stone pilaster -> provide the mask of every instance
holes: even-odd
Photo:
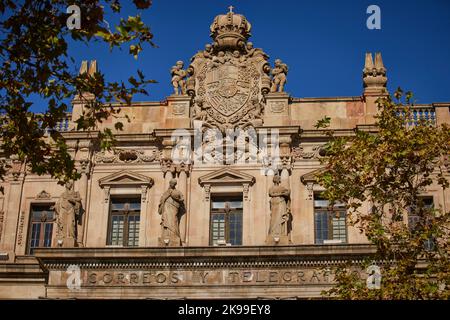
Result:
[[[2,234],[2,238],[0,241],[0,246],[2,253],[6,254],[10,261],[14,261],[16,255],[20,255],[25,254],[27,237],[27,227],[25,223],[26,218],[25,213],[22,209],[22,195],[25,176],[25,164],[18,160],[18,158],[13,156],[11,160],[11,169],[8,175],[9,185],[5,199],[5,209]]]
[[[81,178],[77,181],[75,186],[79,193],[80,193],[83,211],[82,215],[81,220],[77,226],[78,230],[77,235],[77,242],[78,246],[84,246],[84,235],[86,231],[87,212],[87,200],[89,196],[88,191],[88,181],[90,176],[91,164],[90,158],[91,156],[91,140],[79,140],[78,143],[78,148],[76,156],[76,159],[78,166],[77,170],[81,173]]]

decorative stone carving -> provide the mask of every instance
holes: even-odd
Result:
[[[308,193],[307,201],[308,200],[313,200],[313,193],[314,195],[313,191],[314,183],[312,182],[308,182],[306,185]]]
[[[142,185],[141,188],[141,202],[146,202],[147,198],[147,194],[148,186],[146,185]]]
[[[21,211],[19,219],[19,226],[18,231],[17,242],[19,246],[22,246],[23,242],[23,233],[25,217],[25,212],[23,211]]]
[[[51,195],[47,192],[44,190],[43,190],[38,194],[36,195],[36,199],[38,200],[51,199]]]
[[[375,58],[375,64],[372,58],[372,53],[366,53],[365,64],[363,71],[363,79],[365,90],[366,92],[376,90],[386,91],[387,78],[386,75],[386,69],[383,63],[381,53],[376,53]]]
[[[180,115],[184,114],[186,106],[184,103],[177,103],[173,104],[173,114],[176,115]]]
[[[183,69],[184,63],[183,61],[177,61],[176,65],[171,68],[171,73],[172,77],[171,81],[174,88],[174,94],[177,95],[183,94],[184,96],[186,93],[186,79],[188,74],[186,70]]]
[[[305,151],[303,146],[300,146],[292,148],[292,156],[294,160],[295,161],[305,159],[316,159],[320,158],[321,154],[320,156],[321,147],[320,145],[316,145],[309,148],[310,151]]]
[[[1,242],[3,228],[4,216],[4,211],[2,211],[4,210],[0,211],[0,240]]]
[[[174,174],[176,171],[176,167],[173,163],[172,159],[168,158],[161,158],[160,162],[162,173],[163,171],[164,177],[166,173],[169,172]]]
[[[110,193],[110,188],[112,187],[108,186],[105,186],[103,187],[104,191],[104,199],[105,203],[109,203]]]
[[[273,179],[274,185],[269,189],[270,205],[271,214],[269,232],[266,243],[271,245],[276,244],[288,244],[288,237],[290,230],[290,222],[291,218],[290,207],[290,189],[280,185],[282,179],[276,174]]]
[[[211,37],[215,40],[214,47],[215,49],[238,48],[243,48],[247,40],[251,35],[250,33],[251,29],[251,25],[243,15],[237,14],[232,11],[233,7],[230,5],[228,13],[224,15],[220,15],[216,16],[213,22],[210,27]]]
[[[250,112],[249,113],[249,123],[253,125],[255,127],[260,126],[263,124],[262,117],[264,108],[263,104],[259,101],[257,96],[252,97],[252,108]]]
[[[243,198],[245,201],[249,200],[249,185],[250,184],[246,183],[244,184],[243,185]]]
[[[161,220],[162,234],[160,240],[160,244],[163,246],[181,246],[181,239],[179,225],[181,216],[185,213],[185,207],[183,195],[180,191],[175,189],[177,182],[175,178],[169,181],[169,189],[161,196],[158,211],[161,216]]]
[[[159,159],[159,154],[157,149],[155,147],[148,155],[144,150],[126,149],[115,149],[113,154],[107,153],[104,151],[98,152],[95,156],[95,163],[102,163],[106,164],[111,163],[147,163],[155,161]]]
[[[208,202],[210,201],[210,194],[211,186],[210,184],[206,184],[205,186],[204,184],[205,197],[205,201]]]
[[[276,101],[270,104],[271,108],[271,111],[274,113],[284,113],[285,103],[281,101]]]
[[[58,246],[67,247],[73,247],[77,245],[76,238],[77,240],[77,224],[81,224],[82,204],[79,192],[73,191],[73,181],[68,181],[65,186],[66,190],[61,195],[55,205],[54,208],[56,215],[57,230],[56,235]]]
[[[79,160],[80,167],[83,174],[88,174],[90,169],[90,160],[86,158],[84,159]]]
[[[258,48],[254,48],[252,42],[247,42],[246,47],[247,57],[252,57],[257,55],[261,55],[265,60],[269,59],[269,57],[262,49]],[[269,71],[268,69],[267,72]]]
[[[13,177],[13,180],[16,181],[19,179],[22,169],[22,163],[17,155],[12,155],[11,158],[11,162],[10,160],[11,166],[10,164],[11,168],[10,171]]]
[[[109,175],[99,179],[99,183],[100,187],[104,189],[104,199],[105,203],[109,203],[110,191],[111,187],[126,187],[141,188],[142,201],[146,201],[147,197],[147,193],[146,191],[154,185],[154,180],[150,177],[130,171],[126,170],[122,170]]]
[[[242,16],[231,11],[226,14],[217,16],[211,26],[211,36],[215,42],[213,46],[206,46],[204,51],[198,52],[192,59],[189,68],[192,72],[191,78],[195,78],[195,94],[196,98],[193,103],[192,120],[201,120],[204,127],[217,128],[223,133],[228,129],[243,128],[247,126],[261,126],[263,121],[261,114],[263,109],[261,92],[264,92],[263,87],[267,85],[268,71],[268,56],[260,49],[254,48],[252,43],[246,41],[250,36],[251,24]]]
[[[198,97],[196,97],[194,101],[194,107],[193,120],[197,120],[204,121],[207,119],[207,110],[206,112],[207,107],[204,103],[204,101],[202,98]]]
[[[283,92],[284,90],[284,86],[287,80],[288,66],[281,61],[280,59],[276,59],[275,62],[275,66],[272,70],[271,73],[273,77],[272,81],[271,92]]]

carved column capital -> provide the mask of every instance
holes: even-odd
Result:
[[[173,163],[172,159],[168,158],[162,158],[160,161],[161,169],[163,173],[164,177],[165,176],[167,172],[174,173],[172,174],[176,173],[176,168],[174,164]]]

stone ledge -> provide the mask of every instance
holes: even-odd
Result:
[[[349,245],[327,245],[279,246],[214,247],[170,247],[164,248],[158,247],[136,248],[57,248],[35,249],[36,257],[46,269],[63,269],[72,264],[77,264],[84,268],[115,268],[119,267],[132,268],[228,268],[251,267],[255,268],[266,267],[286,267],[336,265],[349,260],[359,264],[367,256],[375,253],[375,246],[364,244]]]

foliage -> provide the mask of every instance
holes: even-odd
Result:
[[[377,100],[379,110],[376,120],[377,129],[375,133],[357,129],[353,137],[338,137],[331,131],[326,131],[330,138],[324,149],[323,163],[325,170],[317,175],[318,181],[325,189],[323,195],[332,203],[339,201],[347,204],[348,216],[348,224],[359,229],[377,249],[376,254],[371,259],[385,262],[380,265],[382,278],[381,289],[368,289],[365,280],[355,276],[351,271],[355,266],[345,265],[336,270],[337,285],[325,295],[347,299],[445,299],[450,297],[449,228],[449,210],[443,206],[432,208],[424,204],[423,197],[427,189],[437,190],[441,197],[449,186],[448,178],[449,174],[448,158],[450,151],[450,128],[446,123],[437,127],[421,120],[414,126],[407,125],[412,114],[411,105],[412,94],[408,92],[405,96],[399,88],[395,94],[395,99],[388,97]],[[330,121],[323,120],[317,127],[326,128]]]
[[[118,113],[120,108],[112,107],[113,102],[130,104],[133,95],[137,93],[147,94],[144,87],[153,80],[146,80],[142,72],[138,71],[138,78],[130,77],[127,84],[123,82],[106,82],[101,72],[77,74],[73,70],[74,59],[68,55],[69,37],[73,42],[105,42],[111,49],[129,43],[129,53],[136,58],[145,43],[155,46],[151,40],[153,35],[138,15],[122,19],[116,27],[111,29],[104,19],[106,5],[115,15],[121,12],[120,0],[89,0],[76,2],[81,12],[81,28],[69,30],[66,23],[70,15],[65,11],[74,1],[60,0],[43,0],[39,1],[25,0],[19,4],[15,1],[0,0],[0,12],[2,16],[0,22],[0,111],[2,115],[0,119],[2,157],[8,159],[13,156],[26,163],[32,172],[38,174],[48,174],[61,181],[80,178],[73,159],[69,154],[64,136],[53,128],[69,109],[67,101],[76,97],[84,103],[85,111],[76,122],[76,130],[95,130],[99,122]],[[42,115],[30,112],[31,103],[29,98],[36,95],[48,102],[47,109]],[[114,139],[110,129],[106,129],[97,133],[102,148],[110,148]],[[150,7],[151,0],[133,0],[137,9],[146,9]],[[3,179],[9,168],[8,161],[1,161],[0,166],[0,178]],[[50,128],[49,138],[46,135],[45,128]],[[117,124],[115,128],[121,130],[121,125]]]

